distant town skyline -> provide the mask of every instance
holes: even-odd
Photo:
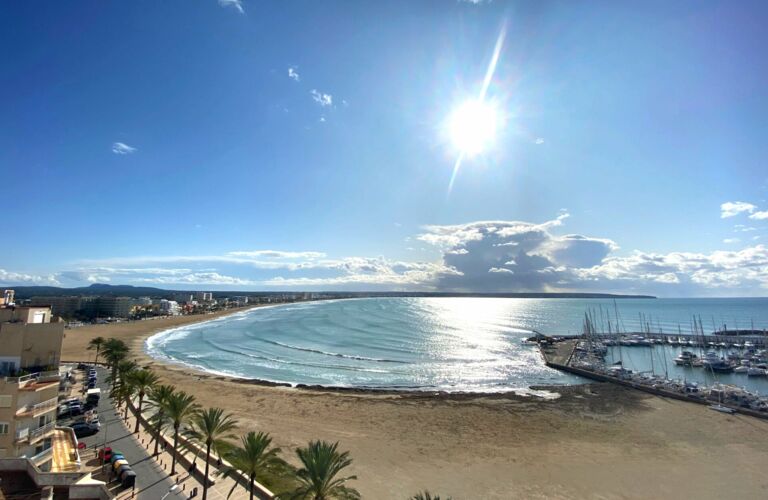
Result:
[[[764,2],[612,2],[593,9],[589,2],[425,1],[267,2],[243,0],[169,1],[137,5],[131,2],[7,2],[0,6],[3,111],[0,115],[0,173],[6,226],[0,239],[0,288],[24,285],[83,286],[93,283],[144,285],[170,289],[299,291],[603,292],[662,296],[768,296],[768,79],[768,5]]]

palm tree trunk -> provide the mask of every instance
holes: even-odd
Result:
[[[117,371],[117,367],[116,362],[112,367],[111,373],[112,381],[112,390],[113,392],[116,386]]]
[[[252,474],[250,477],[250,483],[249,487],[250,493],[250,500],[253,500],[254,498],[254,477]]]
[[[207,442],[206,451],[206,455],[205,474],[203,480],[203,491],[202,500],[206,500],[207,498],[208,481],[210,453],[211,449],[211,444]]]
[[[172,465],[170,473],[170,475],[174,475],[175,473],[176,457],[177,449],[178,431],[178,427],[174,426],[174,441],[172,453]]]
[[[157,456],[158,455],[159,443],[161,435],[162,415],[160,412],[157,416],[158,418],[158,422],[155,430],[156,434],[154,438],[155,440],[155,444],[154,449],[153,456]]]
[[[97,346],[96,354],[95,357],[94,362],[94,366],[97,365],[100,348],[100,346]]]
[[[141,417],[142,411],[142,406],[144,394],[140,392],[139,394],[139,398],[138,411],[136,417],[136,422],[135,426],[134,433],[138,433],[139,431],[139,422]]]

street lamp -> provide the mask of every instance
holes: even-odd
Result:
[[[179,487],[177,484],[173,484],[165,495],[162,496],[160,500],[164,500],[167,497],[173,493],[173,494],[177,494],[179,491]]]

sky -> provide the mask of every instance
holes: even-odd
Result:
[[[149,0],[145,1],[3,2],[0,6],[0,182],[5,218],[0,240],[0,285],[80,286],[103,283],[209,290],[306,290],[545,291],[648,293],[663,296],[766,296],[768,288],[768,3],[760,1],[436,1]]]

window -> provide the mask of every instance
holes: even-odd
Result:
[[[9,424],[5,422],[0,422],[0,435],[4,435],[8,434],[9,430]]]

